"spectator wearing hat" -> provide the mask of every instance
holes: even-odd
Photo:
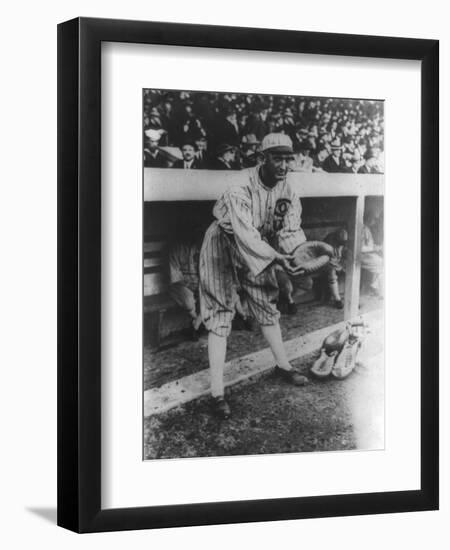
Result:
[[[297,172],[302,172],[311,173],[313,170],[313,160],[310,155],[311,146],[309,142],[306,140],[296,145],[295,150],[296,151],[294,163],[291,166],[291,170]]]
[[[365,161],[363,165],[358,169],[358,174],[369,174],[378,173],[377,162],[377,158],[374,149],[368,149],[364,156]]]
[[[208,145],[206,134],[199,133],[194,139],[196,150],[196,157],[202,168],[205,168],[209,162]]]
[[[161,135],[160,130],[150,129],[144,132],[145,136],[144,140],[145,144],[144,153],[144,167],[161,168],[167,167],[166,157],[160,152],[159,147],[159,143]]]
[[[348,171],[356,172],[359,168],[356,156],[357,149],[363,156],[369,148],[377,150],[375,168],[369,160],[369,173],[384,172],[383,152],[384,148],[384,123],[382,103],[363,100],[352,100],[252,94],[214,93],[153,90],[144,90],[144,128],[160,132],[157,148],[177,147],[184,138],[192,138],[199,133],[207,134],[208,151],[215,151],[218,144],[225,143],[238,147],[242,144],[240,137],[247,134],[254,134],[259,142],[271,131],[287,134],[294,143],[309,140],[311,145],[311,157],[324,144],[331,154],[330,142],[340,139],[344,146],[340,161],[346,161]],[[236,168],[248,166],[247,159],[240,163],[236,163]],[[203,156],[203,149],[197,146],[197,157]],[[342,171],[334,162],[331,171]],[[155,149],[148,148],[146,140],[144,147],[152,150],[152,156],[156,157]],[[148,164],[155,164],[155,159],[149,159]],[[236,157],[240,156],[237,149]]]
[[[163,127],[161,115],[158,109],[159,108],[154,107],[150,110],[149,123],[150,127],[157,130],[163,129]]]
[[[358,173],[359,169],[363,166],[365,161],[364,160],[361,156],[360,152],[358,148],[355,148],[353,154],[349,154],[349,161],[350,167],[349,172],[354,173]]]
[[[317,147],[317,142],[316,140],[317,136],[316,136],[314,131],[310,130],[307,135],[307,139],[306,140],[309,145],[309,150],[311,151],[315,151]]]
[[[199,169],[204,168],[204,165],[197,159],[196,154],[196,148],[194,142],[191,140],[185,139],[182,144],[181,151],[183,159],[175,162],[173,166],[174,168],[193,169]]]
[[[296,131],[295,133],[294,140],[295,140],[299,143],[305,142],[308,136],[308,131],[305,127],[299,126],[298,126]]]
[[[295,136],[295,120],[293,112],[291,108],[287,107],[284,111],[283,118],[283,128],[285,133],[287,134],[292,138],[296,137]]]
[[[224,143],[220,145],[217,149],[217,154],[216,158],[211,161],[209,168],[215,170],[232,170],[236,167],[234,165],[236,158],[236,151],[235,147],[229,144]]]
[[[192,103],[190,99],[186,98],[183,102],[178,101],[172,116],[172,121],[170,129],[170,139],[172,144],[179,143],[185,139],[190,138],[197,132],[199,132],[202,127],[201,122],[194,111]]]
[[[268,132],[267,118],[268,114],[268,105],[264,104],[261,104],[253,110],[248,119],[245,129],[245,133],[255,135],[260,142]]]
[[[243,168],[250,168],[256,166],[258,163],[259,158],[257,153],[260,142],[257,138],[255,134],[248,134],[243,136],[241,146],[242,155],[241,156],[241,163]]]
[[[328,156],[329,155],[327,147],[325,145],[321,145],[320,147],[319,145],[318,152],[313,157],[313,172],[323,172],[324,170],[323,165],[325,160]]]
[[[235,147],[239,147],[240,142],[239,125],[238,125],[236,109],[231,104],[225,108],[224,114],[225,114],[224,118],[220,120],[216,126],[215,131],[216,143],[222,144],[225,143]]]
[[[331,173],[340,173],[348,171],[342,158],[342,148],[340,140],[335,139],[330,143],[331,149],[331,155],[328,156],[323,163],[323,167],[324,171]]]

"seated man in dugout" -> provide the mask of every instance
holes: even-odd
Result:
[[[327,266],[313,276],[300,276],[293,278],[288,275],[280,266],[276,266],[276,273],[278,284],[280,291],[280,307],[285,310],[287,314],[292,315],[297,313],[297,306],[293,298],[295,290],[300,289],[304,291],[313,290],[316,299],[328,299],[332,305],[338,309],[343,309],[343,302],[339,292],[338,279],[338,274],[344,271],[344,264],[345,246],[348,240],[348,233],[344,228],[327,235],[324,241],[332,246],[334,251],[334,255]]]
[[[345,273],[346,249],[348,241],[348,233],[346,229],[342,228],[327,235],[324,240],[334,248],[334,256],[326,267],[312,279],[311,277],[290,277],[281,267],[277,266],[276,271],[277,279],[280,291],[280,302],[281,308],[291,315],[297,313],[297,307],[293,298],[296,289],[301,289],[305,291],[313,289],[316,299],[329,300],[332,305],[338,309],[344,308],[343,303],[339,290],[338,280],[339,274]],[[361,263],[362,277],[366,278],[370,295],[382,298],[384,293],[382,246],[375,243],[372,233],[372,229],[379,221],[372,211],[365,215],[362,233],[361,250]]]
[[[361,267],[363,274],[367,276],[370,295],[371,294],[378,297],[383,297],[384,292],[383,275],[383,269],[382,246],[375,244],[371,228],[376,225],[377,221],[373,213],[369,212],[365,217],[364,221],[361,250]]]
[[[323,275],[320,287],[321,290],[326,289],[327,296],[326,296],[337,309],[343,309],[343,302],[339,290],[338,278],[340,273],[345,273],[345,258],[346,248],[348,241],[348,233],[346,229],[340,227],[340,229],[330,233],[325,237],[324,241],[332,246],[334,251],[334,255],[328,266],[327,274]]]
[[[376,245],[372,233],[371,227],[374,227],[378,221],[373,213],[369,212],[365,217],[362,233],[361,250],[361,266],[363,277],[366,275],[370,294],[382,297],[383,293],[382,275],[383,271],[382,246]],[[339,294],[338,281],[338,277],[339,273],[345,273],[346,248],[348,241],[348,231],[343,229],[330,233],[324,240],[334,248],[334,259],[330,262],[328,273],[323,276],[321,288],[328,289],[329,297],[336,307],[341,308],[343,307],[342,301]]]
[[[179,242],[172,246],[169,252],[169,274],[170,278],[169,295],[190,317],[191,323],[189,335],[191,340],[198,341],[202,324],[202,320],[199,311],[199,258],[202,238],[200,237],[191,242]],[[252,330],[252,321],[249,315],[248,310],[241,300],[237,292],[235,298],[236,321],[232,326],[237,330]]]
[[[170,278],[169,295],[181,308],[189,314],[191,320],[190,335],[191,339],[195,341],[199,339],[199,332],[202,322],[200,314],[199,316],[198,297],[199,276],[198,271],[199,255],[201,243],[197,238],[194,242],[188,243],[177,243],[169,250],[169,274]]]

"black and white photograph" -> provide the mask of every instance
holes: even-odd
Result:
[[[384,301],[384,209],[385,103],[382,99],[278,95],[227,91],[154,89],[142,90],[143,136],[143,460],[337,451],[379,450],[385,448]]]
[[[90,550],[101,545],[162,550],[266,550],[312,546],[318,550],[382,550],[399,540],[408,550],[447,549],[450,517],[450,372],[445,338],[450,331],[450,189],[450,165],[446,160],[450,138],[450,40],[446,3],[404,4],[381,0],[369,8],[357,0],[340,1],[215,4],[206,0],[159,2],[108,2],[100,0],[35,3],[5,3],[2,103],[3,152],[2,241],[2,365],[6,378],[2,388],[2,547],[8,550],[44,543],[46,550]]]

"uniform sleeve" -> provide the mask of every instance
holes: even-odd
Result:
[[[239,251],[253,275],[257,276],[273,262],[276,252],[267,242],[263,241],[259,232],[254,226],[251,211],[251,206],[248,198],[236,193],[228,193],[223,197],[227,208],[233,234]]]
[[[302,209],[301,202],[298,196],[294,194],[291,200],[291,203],[288,210],[284,216],[282,229],[278,232],[278,246],[281,252],[288,254],[292,253],[298,246],[306,241],[305,235],[301,226],[301,217]]]

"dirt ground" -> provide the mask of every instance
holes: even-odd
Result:
[[[159,387],[166,383],[199,371],[208,368],[207,351],[207,339],[206,334],[197,342],[189,341],[183,334],[176,334],[164,342],[161,350],[155,351],[148,346],[144,346],[144,391],[150,388]],[[282,315],[280,323],[284,341],[294,338],[339,322],[343,320],[343,311],[322,303],[315,301],[310,303],[299,305],[297,315]],[[251,332],[245,331],[232,331],[227,343],[227,361],[264,349],[267,345],[258,327]],[[365,313],[381,306],[379,299],[362,296],[360,309],[361,313]]]
[[[311,379],[306,387],[294,387],[277,378],[270,372],[227,390],[227,398],[232,409],[232,417],[224,422],[211,415],[209,398],[198,400],[168,412],[144,419],[144,459],[195,457],[297,452],[330,451],[383,448],[384,400],[384,363],[380,335],[371,338],[372,344],[379,339],[362,362],[346,380],[328,379],[324,381]],[[203,343],[189,344],[192,351],[198,350],[197,355],[187,353],[185,348],[181,356],[205,368]],[[282,320],[283,332],[286,339],[299,335],[295,318],[284,316]],[[300,372],[307,374],[316,355],[312,354],[291,362]],[[315,323],[322,326],[330,325],[330,307],[325,311],[325,315],[317,315],[317,305],[311,309],[317,316]],[[177,358],[172,349],[172,358],[177,367],[177,376],[188,374],[194,370],[179,365]],[[367,311],[380,308],[380,303],[366,298],[360,310]],[[163,368],[158,377],[153,378],[157,386],[169,379]],[[242,347],[235,343],[228,360]],[[306,324],[307,316],[302,308],[301,325]],[[253,340],[253,333],[245,333],[243,338]],[[148,375],[147,384],[153,379]]]

